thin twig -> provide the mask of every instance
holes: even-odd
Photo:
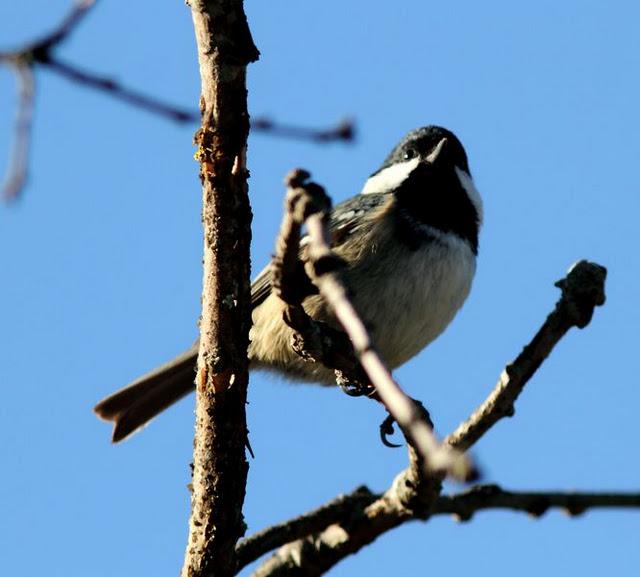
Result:
[[[564,279],[555,283],[562,291],[560,299],[530,343],[526,345],[518,357],[504,369],[497,384],[489,396],[473,414],[445,439],[446,443],[465,452],[474,444],[494,425],[502,418],[511,416],[515,413],[514,403],[528,382],[562,337],[573,327],[584,328],[590,321],[595,307],[605,303],[604,285],[606,277],[606,269],[597,264],[582,260],[572,266]]]
[[[183,109],[166,103],[125,86],[113,79],[82,70],[74,65],[63,62],[59,59],[50,57],[45,60],[39,60],[42,65],[73,82],[108,93],[114,98],[141,109],[179,123],[193,123],[199,120],[200,115],[194,111]]]
[[[589,510],[607,508],[640,508],[640,493],[564,492],[526,492],[505,490],[496,485],[478,485],[460,493],[438,497],[431,511],[431,515],[453,515],[459,521],[468,521],[479,511],[499,509],[524,512],[535,518],[539,518],[551,509],[561,509],[571,517],[581,515]],[[307,557],[319,543],[318,537],[299,541],[290,545],[290,524],[297,527],[300,520],[303,528],[310,528],[314,524],[304,525],[305,515],[258,532],[245,542],[252,546],[243,551],[245,563],[242,567],[269,551],[281,546],[287,546],[264,564],[254,573],[254,577],[261,577],[292,574],[299,575],[319,575],[313,568],[301,567],[290,563],[279,565],[287,556],[291,559],[293,548],[301,548]],[[363,487],[351,494],[341,497],[343,503],[347,503],[352,509],[340,508],[336,513],[336,519],[329,519],[325,529],[336,523],[347,524],[343,519],[354,519],[364,516],[371,503],[380,500],[383,496],[373,494]],[[338,528],[333,528],[334,534],[339,534]],[[300,537],[311,535],[312,530],[305,535]],[[421,520],[418,516],[414,520]]]
[[[65,41],[90,10],[95,4],[95,0],[81,0],[76,2],[57,28],[43,37],[26,45],[18,50],[0,52],[0,63],[11,66],[16,73],[19,96],[17,108],[13,142],[11,155],[3,188],[3,195],[5,199],[12,200],[16,199],[24,187],[27,179],[30,143],[32,139],[32,123],[34,104],[34,64],[39,62],[50,53],[53,48]]]
[[[34,104],[34,77],[31,67],[26,64],[13,64],[13,68],[17,77],[18,99],[13,142],[7,175],[3,187],[3,194],[5,199],[12,200],[16,198],[24,186],[28,175],[28,162],[31,137],[31,132]]]
[[[333,127],[325,129],[317,129],[306,127],[277,123],[266,117],[253,118],[251,125],[252,130],[292,139],[313,141],[311,142],[325,143],[333,141],[338,141],[351,142],[355,140],[355,123],[350,119],[345,119]]]
[[[434,507],[432,514],[451,514],[461,521],[469,521],[475,513],[482,510],[501,509],[525,512],[534,517],[540,517],[550,509],[555,508],[564,510],[569,516],[578,516],[590,509],[603,508],[640,508],[640,493],[566,492],[515,492],[504,490],[496,485],[479,485],[457,494],[439,497]]]
[[[48,50],[60,44],[66,40],[89,12],[90,9],[95,6],[97,0],[78,0],[72,7],[69,12],[58,26],[57,28],[32,44],[34,51],[43,50]]]
[[[51,32],[12,51],[0,51],[0,63],[11,66],[17,71],[20,99],[17,110],[17,119],[11,157],[4,186],[4,198],[15,199],[24,187],[27,178],[33,107],[34,68],[38,65],[46,67],[51,71],[77,84],[101,91],[118,100],[178,123],[197,123],[201,117],[197,111],[173,105],[128,87],[113,78],[85,70],[61,59],[54,54],[56,50],[76,29],[95,4],[95,0],[81,0],[76,2],[60,24]],[[346,120],[333,127],[318,129],[277,123],[271,119],[263,117],[254,121],[251,126],[253,131],[275,136],[321,143],[336,142],[353,142],[355,138],[355,126],[350,120]]]
[[[348,518],[354,511],[362,509],[379,497],[365,487],[361,487],[349,494],[340,496],[320,507],[303,515],[279,524],[267,528],[238,543],[236,550],[238,561],[238,571],[263,555],[287,543],[321,530],[328,526],[338,522],[346,522]]]
[[[95,0],[80,0],[75,3],[59,25],[53,30],[47,34],[33,41],[27,43],[21,48],[8,51],[0,51],[0,62],[13,62],[26,59],[30,61],[34,61],[38,60],[67,39],[88,13],[91,8],[96,4]]]

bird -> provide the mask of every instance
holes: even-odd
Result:
[[[411,131],[395,146],[379,168],[368,177],[360,193],[335,206],[330,215],[329,228],[332,250],[347,263],[343,274],[356,309],[368,327],[377,350],[390,369],[395,369],[416,355],[444,331],[467,299],[475,273],[480,231],[483,220],[483,202],[472,178],[465,149],[460,141],[451,131],[439,126],[429,125]],[[157,415],[194,390],[198,344],[198,340],[190,349],[100,401],[93,410],[103,420],[113,422],[112,442],[118,443],[141,428]],[[274,371],[290,379],[328,386],[337,384],[334,372],[321,364],[302,359],[290,346],[292,331],[283,320],[283,302],[271,291],[271,270],[268,265],[257,276],[251,286],[252,322],[248,352],[250,368]],[[301,273],[299,289],[306,295],[302,305],[310,317],[339,328],[331,310],[310,280]],[[301,243],[301,261],[305,260],[304,237]]]

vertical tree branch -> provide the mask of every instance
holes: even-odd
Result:
[[[248,374],[247,350],[250,321],[250,299],[249,258],[251,213],[248,197],[246,161],[246,145],[249,128],[247,107],[246,66],[260,55],[252,41],[241,0],[191,0],[191,6],[197,45],[202,87],[200,104],[202,116],[202,127],[196,134],[203,194],[204,264],[200,347],[198,361],[196,419],[196,433],[194,447],[192,507],[189,538],[182,575],[188,577],[234,575],[236,563],[234,549],[245,529],[242,512],[248,466],[245,456],[247,433],[245,409]]]

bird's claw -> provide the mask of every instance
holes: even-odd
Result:
[[[394,448],[398,448],[403,445],[393,443],[387,438],[395,433],[394,425],[395,421],[393,416],[389,414],[380,425],[380,438],[382,443],[387,447]]]
[[[380,425],[380,435],[381,441],[385,446],[393,448],[401,447],[403,445],[392,443],[387,438],[395,433],[394,425],[396,422],[395,418],[390,414],[389,414]],[[424,407],[423,403],[415,399],[411,399],[416,409],[429,427],[433,430],[434,429],[434,425],[432,421],[428,410]]]

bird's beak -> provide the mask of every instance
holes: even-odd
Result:
[[[437,160],[440,154],[441,154],[447,143],[447,137],[441,139],[435,148],[425,159],[427,163],[434,164]]]

